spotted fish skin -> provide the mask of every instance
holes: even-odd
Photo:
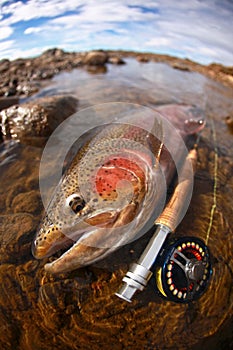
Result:
[[[162,157],[164,170],[170,161],[164,154],[162,125],[155,120],[151,124],[151,132],[135,125],[123,123],[111,123],[92,131],[83,144],[64,175],[54,194],[38,229],[32,248],[34,256],[39,259],[50,256],[60,249],[69,248],[61,257],[51,263],[44,265],[47,271],[53,273],[63,273],[89,264],[102,258],[132,239],[150,218],[161,197],[159,186],[161,171],[158,171],[157,163]],[[196,122],[196,127],[190,133],[198,131],[202,128],[199,118]],[[183,136],[189,133],[183,128],[186,121],[182,120],[180,131]],[[166,176],[168,180],[173,169],[168,168]],[[186,106],[179,110],[185,114]],[[195,124],[190,117],[191,124]],[[156,128],[156,137],[153,135]]]

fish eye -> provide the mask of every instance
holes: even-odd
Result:
[[[71,194],[66,200],[66,206],[71,208],[75,214],[79,213],[85,206],[86,204],[83,198],[81,197],[77,194]]]

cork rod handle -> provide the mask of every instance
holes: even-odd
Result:
[[[192,165],[194,171],[195,171],[197,159],[197,153],[196,149],[191,149],[189,153],[184,162],[183,166],[179,175],[179,182],[176,187],[172,196],[161,215],[158,218],[155,223],[156,225],[159,224],[165,225],[171,229],[171,231],[174,231],[180,221],[180,215],[182,214],[183,204],[184,201],[191,188],[193,181],[193,174],[190,170],[190,165]]]

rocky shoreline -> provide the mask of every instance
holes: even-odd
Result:
[[[0,72],[1,76],[0,89],[0,142],[9,139],[17,139],[24,143],[38,145],[38,137],[46,139],[61,122],[76,111],[78,102],[73,96],[57,96],[47,97],[26,103],[22,100],[33,95],[49,83],[53,76],[61,72],[68,71],[77,68],[84,69],[93,74],[106,72],[108,64],[120,65],[127,64],[126,58],[133,58],[142,64],[150,62],[158,62],[165,63],[175,69],[190,72],[197,72],[225,85],[233,88],[233,67],[227,67],[217,64],[212,64],[208,66],[204,66],[187,59],[182,59],[165,55],[119,51],[92,51],[85,53],[69,53],[57,48],[46,51],[36,58],[18,59],[11,61],[6,59],[0,60]],[[232,129],[233,122],[232,115],[227,115],[225,121],[228,127]]]
[[[149,53],[141,53],[122,51],[93,51],[85,53],[66,52],[58,48],[54,48],[46,51],[37,57],[24,59],[20,58],[12,61],[3,58],[0,62],[0,72],[1,76],[0,89],[0,108],[5,102],[6,98],[14,96],[23,97],[31,96],[39,90],[43,85],[45,81],[50,79],[55,75],[63,71],[69,71],[75,68],[84,67],[91,71],[95,70],[96,67],[103,67],[107,64],[125,64],[124,58],[131,57],[135,58],[140,62],[145,63],[150,61],[167,63],[176,69],[188,71],[194,71],[205,75],[228,86],[233,87],[233,67],[226,67],[219,64],[212,64],[205,66],[187,59],[182,59],[166,55],[153,54]]]

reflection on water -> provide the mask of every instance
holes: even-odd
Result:
[[[212,254],[214,273],[209,289],[198,301],[190,305],[178,305],[161,299],[156,295],[153,279],[145,291],[137,296],[131,304],[127,304],[118,299],[114,295],[129,264],[137,260],[148,240],[148,235],[130,245],[124,247],[106,259],[92,266],[61,276],[52,276],[45,273],[43,267],[45,261],[35,261],[30,253],[31,242],[42,212],[38,183],[38,172],[42,149],[34,147],[21,145],[15,142],[2,144],[0,150],[0,223],[0,264],[0,304],[1,316],[0,321],[1,349],[107,349],[175,349],[228,349],[232,340],[229,320],[232,313],[232,241],[232,204],[233,192],[232,161],[233,137],[224,122],[224,117],[233,113],[233,91],[198,74],[176,70],[162,63],[141,64],[131,58],[126,65],[119,66],[109,65],[107,71],[94,75],[80,69],[58,75],[53,80],[50,86],[44,89],[35,97],[60,93],[74,94],[79,100],[79,110],[90,105],[113,101],[124,101],[153,106],[164,103],[189,103],[203,108],[206,113],[207,125],[201,136],[198,149],[198,167],[195,178],[195,185],[192,202],[187,214],[176,232],[176,236],[193,235],[205,240],[209,234],[208,244]],[[47,176],[52,178],[54,169],[48,165]]]
[[[58,93],[63,93],[72,94],[80,100],[80,108],[95,104],[107,102],[125,101],[147,105],[170,102],[198,104],[201,108],[205,106],[205,96],[203,95],[207,79],[198,73],[186,72],[174,69],[166,64],[150,62],[146,64],[140,63],[132,59],[127,59],[127,64],[118,66],[112,65],[108,65],[106,74],[99,74],[98,72],[94,75],[90,75],[87,71],[79,69],[55,76],[52,85],[42,90],[37,96],[48,95]]]

